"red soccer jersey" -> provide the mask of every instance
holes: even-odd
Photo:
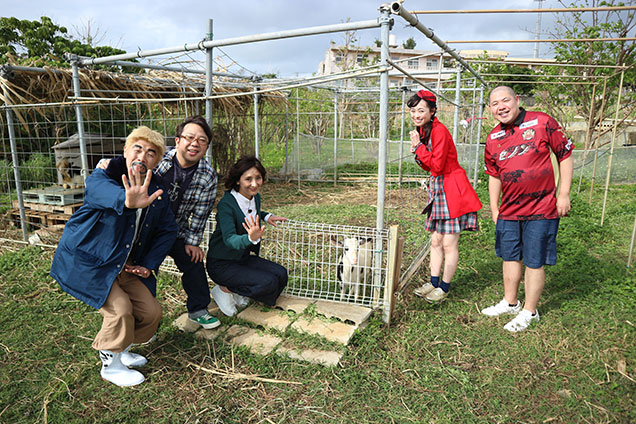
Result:
[[[486,174],[499,178],[502,184],[502,195],[498,218],[509,220],[529,220],[558,218],[556,206],[556,189],[553,169],[549,152],[554,152],[559,163],[570,156],[573,148],[573,143],[567,139],[560,125],[550,116],[541,112],[533,112],[522,110],[513,124],[507,126],[497,125],[488,136],[485,149]]]

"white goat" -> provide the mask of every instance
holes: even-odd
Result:
[[[360,286],[366,283],[368,273],[372,265],[372,238],[360,239],[353,237],[344,238],[344,241],[337,241],[333,235],[330,242],[336,246],[342,247],[344,251],[339,260],[337,267],[337,278],[340,284],[341,290],[340,300],[344,300],[345,294],[349,297],[352,293],[356,302],[360,294]]]

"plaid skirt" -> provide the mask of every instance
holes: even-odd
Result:
[[[431,212],[428,218],[425,226],[425,230],[431,232],[437,232],[441,234],[458,233],[462,231],[475,231],[479,230],[477,212],[471,212],[456,218],[451,218],[448,208],[448,204],[446,198],[443,187],[444,179],[443,174],[436,177],[431,176],[428,196],[434,198]]]

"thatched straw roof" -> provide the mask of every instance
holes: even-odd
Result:
[[[87,69],[80,69],[79,74],[82,97],[139,99],[184,99],[203,96],[205,84],[204,75],[151,70],[140,73],[120,73]],[[0,99],[2,103],[16,105],[66,102],[73,96],[72,69],[37,68],[17,67],[8,65],[3,67],[0,73]],[[213,107],[217,110],[229,115],[243,112],[253,104],[252,96],[220,97],[213,100]],[[246,80],[242,88],[232,87],[214,82],[214,94],[226,94],[252,91],[252,85]],[[277,103],[283,103],[286,97],[281,94],[271,93],[262,101]]]

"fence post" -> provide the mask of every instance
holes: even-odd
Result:
[[[254,144],[255,142],[255,154],[256,158],[260,159],[259,154],[259,119],[258,96],[259,96],[256,92],[253,96],[254,104],[254,123],[255,139]],[[257,92],[258,87],[254,88]]]
[[[403,148],[404,143],[405,121],[405,113],[406,91],[407,90],[406,83],[406,79],[404,76],[403,81],[401,103],[401,120],[400,141],[399,150],[398,173],[398,187],[401,187],[402,177]]]
[[[210,97],[213,93],[213,69],[214,65],[213,54],[213,48],[211,47],[206,50],[206,83],[205,87],[206,105],[206,120],[211,129],[213,128],[212,118],[213,120],[213,101]],[[208,149],[206,154],[208,162],[213,166],[213,156],[212,154],[214,141],[213,138],[209,141]],[[213,19],[208,19],[207,28],[206,40],[213,40]]]
[[[480,98],[479,115],[477,121],[477,139],[475,156],[475,160],[473,176],[473,187],[476,188],[478,179],[479,157],[480,146],[482,123],[483,119],[482,119],[484,111],[484,87],[482,84],[480,87]]]
[[[398,280],[401,263],[401,249],[399,249],[398,234],[398,226],[394,225],[389,228],[388,251],[387,263],[388,267],[384,292],[383,313],[383,321],[389,326],[393,309],[394,301],[394,290]]]
[[[338,139],[337,141],[338,133],[338,93],[337,88],[334,92],[334,141],[333,154],[334,176],[334,188],[337,184],[337,149]]]
[[[28,240],[27,223],[22,190],[20,172],[18,162],[16,137],[15,134],[12,112],[7,104],[5,107],[5,111],[7,122],[11,151],[16,189],[18,204],[20,215],[21,226],[23,238],[26,243]],[[4,91],[4,97],[8,103],[9,97],[6,88]]]
[[[454,143],[457,144],[458,129],[459,119],[459,107],[461,99],[461,75],[462,67],[458,62],[456,72],[455,104],[454,109],[454,116],[453,133],[452,135]]]
[[[621,73],[621,77],[620,81],[614,121],[614,125],[612,134],[610,150],[610,155],[608,161],[606,180],[606,184],[604,196],[602,212],[600,225],[603,226],[606,208],[607,197],[608,195],[609,185],[611,173],[611,169],[614,150],[615,140],[618,123],[618,117],[620,109],[620,105],[622,92],[624,77],[624,69]]]
[[[78,131],[82,169],[81,172],[84,182],[88,176],[88,165],[86,143],[84,131],[84,124],[83,120],[82,109],[77,100],[75,100],[75,108]],[[81,96],[81,92],[78,67],[78,58],[74,54],[71,59],[73,88],[75,98],[79,98]]]

